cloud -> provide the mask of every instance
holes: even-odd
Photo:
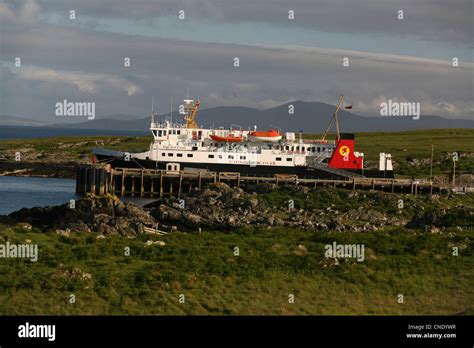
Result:
[[[191,96],[200,96],[204,107],[227,105],[237,105],[262,108],[275,106],[295,99],[336,103],[339,95],[344,94],[357,113],[378,114],[380,107],[379,98],[387,98],[422,102],[422,111],[445,116],[458,116],[474,118],[473,95],[473,63],[461,61],[459,68],[452,67],[450,57],[440,60],[406,56],[300,46],[256,45],[245,45],[198,42],[104,32],[73,25],[66,26],[41,23],[22,25],[13,23],[2,28],[2,50],[0,60],[11,62],[13,57],[21,56],[24,67],[13,69],[14,78],[9,78],[0,86],[5,96],[2,108],[12,114],[28,115],[40,110],[43,115],[50,115],[51,101],[67,98],[95,98],[102,114],[125,113],[148,115],[152,95],[160,113],[169,111],[170,98],[174,96],[174,101],[185,95],[188,86]],[[0,12],[8,16],[21,10],[11,5],[8,10],[0,6]],[[112,14],[130,7],[122,2],[117,2],[116,7],[110,9]],[[131,57],[131,68],[123,67],[123,57]],[[97,17],[106,2],[95,2]],[[42,11],[51,11],[52,5],[40,2]],[[341,65],[343,57],[350,58],[350,66],[346,68]],[[78,8],[84,4],[92,11],[92,2],[76,2]],[[240,57],[240,68],[233,67],[233,57]],[[135,17],[142,8],[137,5]],[[382,0],[378,6],[388,6]],[[168,7],[160,2],[163,11]],[[258,7],[266,1],[254,3]],[[283,3],[276,1],[276,5],[283,7]],[[215,17],[221,9],[217,5]],[[264,16],[258,9],[256,16]],[[71,4],[65,1],[64,9]],[[232,6],[225,1],[222,6]],[[228,11],[223,9],[223,19]]]
[[[13,3],[10,2],[0,3],[0,19],[7,21],[15,21],[19,22],[32,23],[38,21],[40,12],[40,7],[35,0],[24,0],[20,1],[17,1]]]
[[[62,13],[70,9],[75,9],[82,15],[97,18],[118,18],[134,20],[155,19],[164,16],[177,16],[179,10],[185,10],[187,20],[203,21],[219,23],[242,22],[270,23],[279,26],[292,26],[338,33],[391,33],[403,36],[410,35],[437,41],[455,41],[471,45],[473,32],[472,19],[473,4],[472,0],[351,0],[238,0],[158,0],[103,0],[99,1],[87,0],[41,0],[42,7],[51,12]],[[404,10],[405,20],[401,21],[396,18],[398,10]],[[288,21],[288,10],[295,10],[295,20]]]
[[[56,84],[68,84],[77,87],[79,91],[91,94],[98,93],[100,85],[103,88],[108,88],[121,89],[126,91],[128,96],[134,95],[140,91],[140,87],[122,78],[100,74],[95,74],[78,72],[62,71],[47,68],[31,67],[25,67],[14,71],[14,76],[15,76],[22,80],[33,81],[38,81]]]

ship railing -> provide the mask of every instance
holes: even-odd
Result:
[[[154,128],[152,129],[158,128],[162,128],[166,129],[171,128],[178,128],[180,129],[187,128],[185,124],[175,123],[158,123],[152,122],[150,126],[150,128]]]
[[[327,159],[327,153],[323,153],[318,156],[308,156],[306,160],[308,166],[311,166],[315,164],[319,164],[323,162],[326,157]]]
[[[310,152],[308,151],[284,151],[282,152],[281,153],[281,154],[286,155],[290,155],[297,154],[295,155],[304,154],[310,154]]]

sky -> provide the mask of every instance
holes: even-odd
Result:
[[[21,116],[52,123],[61,122],[55,114],[55,104],[64,100],[75,102],[95,102],[97,115],[126,114],[144,117],[150,114],[152,96],[158,114],[170,111],[172,97],[174,110],[187,93],[193,98],[199,97],[203,108],[219,106],[242,106],[266,109],[296,100],[315,101],[336,104],[340,94],[344,94],[354,113],[369,116],[380,116],[380,104],[388,100],[421,103],[421,114],[457,118],[474,119],[473,1],[469,0],[190,0],[80,0],[1,0],[0,5],[0,115]],[[124,66],[125,57],[130,58],[130,67]],[[21,58],[21,66],[15,66],[16,58]],[[344,58],[348,58],[349,66],[343,66]],[[458,66],[453,66],[453,57],[458,59]],[[235,58],[239,58],[239,66],[234,66]],[[70,18],[71,11],[75,11],[75,19]],[[401,9],[404,19],[398,18]],[[289,19],[289,11],[295,15]]]

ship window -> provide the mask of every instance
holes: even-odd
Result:
[[[234,159],[234,156],[233,155],[229,155],[228,158],[230,159]]]
[[[166,130],[163,130],[163,136],[166,136],[167,132]]]
[[[208,155],[208,158],[214,158],[214,155]]]
[[[319,147],[317,147],[317,152],[320,153],[321,152],[321,148]]]
[[[312,152],[315,152],[316,148],[314,147],[311,148]]]
[[[162,135],[162,130],[159,130],[158,133],[158,137],[161,137]]]
[[[193,154],[187,154],[187,157],[193,157]]]
[[[241,160],[245,160],[246,158],[246,156],[240,156],[240,157]]]
[[[221,159],[224,157],[221,155],[218,156],[220,160]]]
[[[292,158],[286,158],[286,161],[292,161]]]
[[[294,151],[294,146],[292,146],[291,149],[291,151]]]
[[[173,153],[168,153],[169,158],[170,157],[173,157]]]
[[[177,157],[182,157],[183,156],[180,152],[179,154],[178,152]]]
[[[180,135],[181,131],[180,133],[180,130],[177,130],[177,135]]]
[[[276,157],[276,161],[281,161],[281,157]]]
[[[166,156],[166,154],[165,153],[161,153],[162,156]]]
[[[299,146],[297,146],[296,149],[296,151],[299,151]]]
[[[289,150],[289,146],[287,146],[286,145],[285,150]]]

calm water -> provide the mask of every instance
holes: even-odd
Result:
[[[29,208],[36,206],[46,206],[63,204],[71,199],[75,199],[79,198],[75,193],[75,180],[66,179],[46,178],[16,177],[0,177],[0,215],[5,215],[24,207]]]
[[[45,137],[62,136],[98,136],[102,135],[109,136],[138,136],[147,135],[149,132],[132,131],[110,130],[98,130],[66,128],[42,127],[4,126],[0,126],[0,140],[7,139],[21,139]]]
[[[40,207],[59,205],[66,203],[71,199],[78,199],[81,197],[75,194],[75,180],[67,179],[45,178],[23,177],[4,177],[0,176],[0,215],[6,215],[12,212],[19,210],[24,207],[29,208],[37,206],[42,206]],[[152,199],[148,199],[137,197],[128,197],[123,199],[128,202],[132,202],[139,205],[143,205],[153,201]]]

